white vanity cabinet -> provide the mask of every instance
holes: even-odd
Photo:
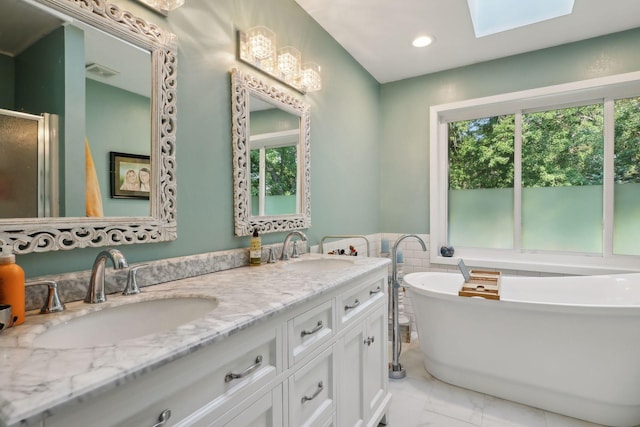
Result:
[[[390,399],[387,386],[387,303],[386,286],[387,266],[370,271],[353,280],[334,287],[248,327],[133,379],[129,380],[109,391],[86,397],[84,401],[68,405],[61,411],[52,410],[43,427],[87,425],[96,426],[154,426],[163,410],[171,410],[171,416],[163,426],[310,427],[377,425],[386,412]]]

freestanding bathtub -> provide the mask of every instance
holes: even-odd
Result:
[[[466,388],[577,418],[611,426],[634,426],[640,424],[640,273],[602,276],[529,278],[521,277],[502,277],[500,301],[456,295],[463,282],[462,274],[452,273],[420,272],[403,276],[414,310],[418,335],[426,370],[443,381]]]

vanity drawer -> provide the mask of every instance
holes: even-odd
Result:
[[[97,394],[90,399],[70,406],[61,412],[50,411],[54,414],[45,420],[45,427],[78,425],[132,427],[156,424],[160,414],[167,409],[172,413],[166,425],[194,425],[199,419],[198,414],[221,414],[229,410],[240,401],[273,382],[283,368],[282,359],[282,326],[253,328],[224,339],[220,342],[200,349],[191,354],[127,382],[106,393]],[[240,378],[232,379],[231,374],[245,374]],[[261,362],[256,363],[260,355]]]
[[[335,358],[332,346],[318,355],[289,378],[289,426],[325,426],[329,420],[333,419],[335,411],[335,398],[336,394],[335,377]]]
[[[219,367],[211,374],[203,377],[191,385],[184,395],[173,395],[173,401],[190,400],[190,396],[206,393],[208,399],[199,399],[200,404],[183,416],[175,419],[180,421],[176,426],[206,426],[211,425],[211,420],[230,410],[240,402],[246,399],[258,390],[271,383],[283,369],[282,352],[282,327],[266,331],[255,331],[249,330],[241,333],[236,337],[226,339],[220,343],[221,351],[217,356],[218,360],[210,359],[211,364],[215,364]]]
[[[341,327],[345,327],[354,320],[358,318],[377,302],[383,300],[386,296],[385,287],[387,286],[385,278],[380,277],[376,279],[370,279],[360,284],[354,286],[341,294],[337,300],[337,307],[338,317],[340,321]]]
[[[331,299],[303,313],[288,321],[288,351],[289,367],[293,366],[324,343],[328,342],[332,337],[335,331],[334,325],[335,321],[334,298]]]
[[[282,407],[282,385],[280,385],[267,393],[261,398],[248,407],[243,409],[238,415],[228,422],[221,420],[215,420],[209,425],[213,427],[222,423],[226,427],[244,427],[248,426],[273,427],[280,427],[284,425],[283,420]]]

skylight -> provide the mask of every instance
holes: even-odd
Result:
[[[573,10],[574,0],[467,0],[475,32],[477,38],[524,26],[570,14]]]

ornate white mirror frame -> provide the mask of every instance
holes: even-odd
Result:
[[[177,55],[177,43],[174,35],[104,0],[79,1],[75,0],[31,0],[100,29],[150,52],[151,56],[151,146],[152,182],[157,183],[151,188],[150,201],[150,216],[132,217],[88,218],[84,217],[62,218],[24,218],[0,220],[0,245],[10,247],[14,253],[20,254],[79,248],[167,241],[176,239],[176,197],[175,158]]]
[[[310,109],[308,104],[253,75],[234,68],[231,72],[232,90],[232,126],[234,189],[234,212],[235,232],[236,236],[248,236],[256,228],[262,233],[276,232],[307,228],[311,227],[310,184]],[[300,147],[298,161],[298,178],[300,185],[300,209],[296,214],[278,215],[252,216],[251,204],[250,146],[249,142],[250,130],[250,96],[254,96],[275,106],[280,109],[300,117]]]

